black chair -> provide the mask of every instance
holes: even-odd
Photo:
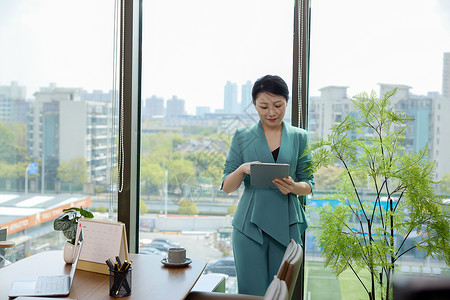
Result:
[[[424,299],[429,300],[446,300],[450,299],[450,277],[434,276],[399,276],[394,278],[393,285],[393,300],[420,300]]]

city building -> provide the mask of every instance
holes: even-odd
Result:
[[[12,124],[16,123],[21,124],[26,124],[26,112],[28,108],[28,102],[25,101],[26,95],[26,87],[22,86],[19,86],[17,82],[13,81],[9,86],[0,86],[0,122],[7,124]]]
[[[450,98],[439,97],[433,101],[432,110],[432,125],[431,132],[432,136],[430,146],[431,159],[436,161],[436,179],[440,180],[444,174],[448,173],[450,169],[450,162],[448,153],[448,149],[450,149],[450,118],[447,117],[447,114],[450,110]]]
[[[142,111],[143,111],[143,118],[146,119],[150,119],[154,117],[160,117],[164,116],[165,109],[164,104],[164,99],[155,95],[152,96],[152,97],[145,99],[145,105]]]
[[[443,97],[450,98],[450,52],[447,52],[443,54],[443,65],[442,84],[442,93]]]
[[[184,115],[186,114],[185,107],[185,100],[177,98],[178,97],[174,95],[172,98],[167,100],[166,107],[166,116],[169,117],[179,116]]]
[[[209,106],[197,106],[196,109],[196,114],[197,116],[201,116],[207,114],[209,114],[211,110]]]
[[[253,105],[252,100],[252,92],[253,84],[252,82],[248,80],[245,84],[242,85],[241,90],[241,95],[240,110],[242,111],[246,111],[248,107]]]
[[[27,135],[27,147],[28,155],[36,162],[41,161],[42,170],[45,175],[42,181],[45,189],[57,189],[57,168],[63,162],[69,162],[78,157],[82,157],[86,163],[89,183],[94,183],[99,186],[106,186],[112,172],[107,167],[115,165],[114,135],[112,131],[111,103],[95,101],[81,100],[81,94],[82,90],[77,88],[59,88],[52,84],[50,87],[44,88],[34,94],[36,100],[30,103],[28,114]]]
[[[405,134],[404,146],[407,153],[416,153],[425,147],[430,148],[431,141],[433,140],[431,127],[433,123],[433,97],[412,95],[409,91],[411,87],[399,84],[379,84],[380,88],[379,97],[383,97],[388,92],[396,88],[398,92],[390,98],[392,106],[398,111],[404,112],[407,116],[413,119],[407,123],[407,130]],[[337,86],[328,86],[320,89],[321,94],[320,97],[313,97],[310,99],[309,112],[309,126],[308,130],[312,139],[318,137],[326,139],[330,129],[336,124],[342,121],[344,117],[350,114],[354,110],[353,104],[347,96],[347,87]]]
[[[111,102],[113,97],[113,93],[111,89],[109,92],[105,93],[101,90],[94,90],[90,93],[87,91],[83,90],[80,92],[80,96],[82,100],[96,101],[101,102]]]
[[[236,83],[232,83],[228,80],[224,88],[224,112],[227,113],[238,113],[238,87]]]
[[[328,86],[320,89],[320,97],[314,97],[310,99],[309,112],[309,128],[308,128],[311,138],[318,137],[326,138],[332,126],[338,123],[348,114],[353,110],[353,105],[347,96],[347,86]]]
[[[0,86],[0,99],[1,97],[13,100],[25,100],[26,98],[26,87],[24,86],[19,86],[17,81],[12,81],[10,85],[4,85]]]

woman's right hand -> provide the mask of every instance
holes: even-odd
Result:
[[[224,180],[222,186],[222,190],[226,193],[228,194],[238,189],[242,182],[243,178],[245,174],[249,174],[250,176],[250,165],[253,163],[260,163],[259,161],[255,161],[253,162],[249,162],[241,164],[236,170],[228,175]]]
[[[250,165],[253,164],[257,164],[261,162],[258,161],[252,161],[254,162],[250,162],[244,163],[239,167],[244,174],[248,174],[248,175],[252,174],[250,172]]]

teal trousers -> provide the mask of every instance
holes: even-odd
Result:
[[[232,236],[232,240],[239,294],[245,294],[263,296],[272,280],[277,273],[281,263],[286,247],[281,244],[265,233],[263,231],[263,245],[256,242],[237,230],[233,228]]]

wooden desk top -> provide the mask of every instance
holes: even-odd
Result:
[[[164,267],[161,263],[162,256],[147,254],[130,254],[129,257],[133,264],[132,283],[132,295],[123,299],[158,299],[171,300],[184,299],[195,284],[202,273],[206,265],[205,261],[201,259],[191,258],[192,262],[187,268],[170,268]],[[49,252],[40,253],[27,258],[0,269],[0,299],[8,299],[8,293],[11,285],[15,277],[26,276],[69,274],[71,265],[66,265],[63,260],[63,251],[47,251]],[[70,295],[67,297],[82,300],[120,299],[109,296],[109,276],[92,272],[77,270],[75,274],[74,280]]]

